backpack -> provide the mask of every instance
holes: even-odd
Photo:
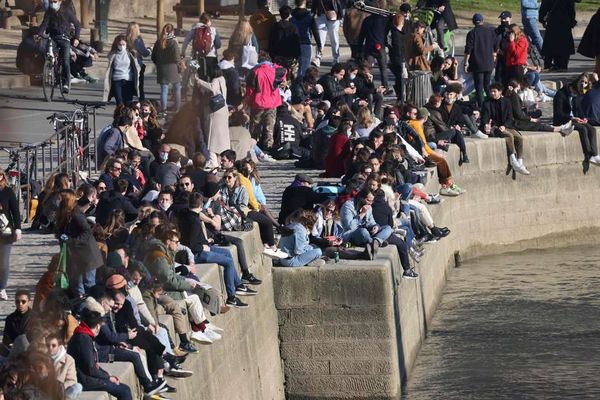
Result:
[[[204,57],[211,51],[213,39],[211,29],[208,25],[202,25],[204,26],[197,27],[194,32],[193,47],[198,56]]]

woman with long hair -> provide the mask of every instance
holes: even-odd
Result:
[[[253,46],[258,55],[259,49],[258,42],[249,21],[248,17],[242,17],[235,26],[230,38],[229,43],[228,50],[232,52],[234,56],[234,63],[237,70],[242,74],[244,73],[242,65],[243,64],[242,59],[243,58],[244,46]]]
[[[377,127],[381,122],[377,117],[372,114],[368,107],[361,107],[357,113],[356,134],[361,138],[368,138],[371,131]]]
[[[503,83],[505,87],[508,86],[509,81],[513,79],[522,80],[525,74],[527,65],[528,49],[529,44],[527,38],[523,33],[517,24],[511,24],[509,28],[508,43],[505,53],[505,62],[506,66],[505,75],[503,78]]]
[[[169,85],[172,85],[175,95],[175,113],[179,110],[181,99],[181,76],[178,67],[178,63],[180,60],[180,51],[175,34],[175,30],[172,24],[168,23],[162,29],[159,38],[153,47],[152,60],[155,63],[157,72],[157,83],[161,86],[160,100],[162,113],[166,114],[169,90]]]
[[[67,273],[69,280],[69,288],[73,297],[82,297],[88,289],[95,285],[95,281],[96,269],[103,265],[103,259],[94,237],[92,230],[85,217],[77,207],[77,199],[75,193],[70,190],[66,190],[60,193],[61,200],[56,220],[56,234],[61,245],[66,243],[67,247]]]
[[[56,215],[59,207],[60,199],[60,194],[62,191],[70,188],[70,181],[69,176],[65,173],[60,173],[53,176],[52,182],[51,191],[45,195],[42,206],[43,217],[41,221],[45,229],[50,231],[53,229],[56,219]]]
[[[105,231],[108,236],[107,240],[106,240],[109,252],[125,247],[129,241],[130,233],[125,221],[125,212],[121,209],[113,209],[110,215]]]
[[[142,142],[145,147],[154,153],[160,145],[164,136],[163,130],[158,119],[157,112],[152,102],[145,100],[141,102],[140,115],[146,134]]]
[[[0,233],[0,300],[8,300],[6,289],[8,283],[8,279],[10,262],[10,254],[13,243],[21,239],[21,218],[18,205],[18,201],[14,192],[8,185],[8,178],[6,172],[0,168],[0,214],[4,216],[2,219],[6,224]]]
[[[128,45],[127,36],[121,33],[115,37],[108,55],[108,67],[105,75],[103,101],[108,101],[114,96],[117,105],[121,105],[126,104],[132,101],[133,97],[139,95],[139,74],[140,68],[135,55],[135,50]]]
[[[136,22],[130,22],[127,27],[126,35],[127,47],[132,50],[132,52],[136,57],[140,68],[139,73],[139,98],[141,102],[145,99],[144,86],[144,75],[146,67],[144,63],[143,58],[151,56],[151,49],[146,46],[140,32],[140,25]]]

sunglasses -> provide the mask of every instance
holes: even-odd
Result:
[[[182,187],[186,187],[191,185],[191,183],[187,182],[184,183],[183,181],[181,184],[180,182],[180,186]]]

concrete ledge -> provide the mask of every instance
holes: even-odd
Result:
[[[135,374],[133,364],[126,362],[115,362],[113,363],[100,363],[100,366],[113,376],[117,376],[122,383],[126,384],[130,387],[133,399],[141,398],[143,394],[143,391]]]
[[[80,396],[76,398],[79,400],[111,400],[111,396],[106,392],[94,391],[90,391],[86,392],[82,392]]]

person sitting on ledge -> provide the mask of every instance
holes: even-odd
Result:
[[[490,97],[484,101],[481,112],[481,116],[480,129],[492,136],[505,138],[509,164],[509,168],[512,168],[516,172],[526,175],[530,174],[523,162],[523,137],[515,128],[513,115],[510,101],[502,96],[503,87],[500,83],[495,83],[490,86]]]
[[[316,219],[314,212],[307,210],[299,209],[288,217],[286,226],[292,231],[290,234],[282,237],[279,244],[280,248],[290,256],[284,259],[280,260],[281,265],[288,267],[319,266],[324,265],[325,261],[321,259],[322,253],[321,249],[310,244],[309,235],[315,225]]]

